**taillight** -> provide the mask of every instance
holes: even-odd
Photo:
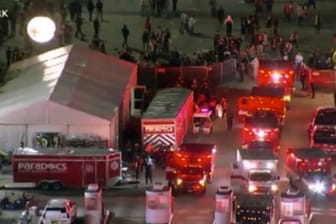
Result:
[[[260,70],[260,73],[263,74],[266,72],[264,70]]]

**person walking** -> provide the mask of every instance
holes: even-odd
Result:
[[[130,32],[127,26],[128,25],[124,25],[122,29],[121,30],[123,38],[122,47],[128,47],[128,39]]]
[[[226,34],[227,36],[231,36],[232,32],[233,20],[231,16],[229,14],[224,21],[224,22],[226,26]]]
[[[84,33],[82,31],[82,24],[83,22],[81,16],[78,15],[76,19],[76,28],[75,37],[78,38],[80,34],[80,39],[83,40],[84,40]]]
[[[88,0],[87,7],[87,8],[89,15],[89,21],[91,22],[92,21],[92,17],[93,13],[95,7],[93,1],[92,0]]]
[[[96,17],[94,21],[93,20],[94,34],[94,38],[99,38],[100,24],[100,23],[97,17]]]
[[[148,155],[145,160],[145,183],[148,184],[152,184],[153,182],[153,172],[154,166],[152,158]]]
[[[229,110],[227,113],[226,119],[227,117],[227,130],[230,131],[232,130],[233,126],[233,116],[231,112]]]
[[[103,2],[101,0],[97,0],[96,7],[97,13],[97,17],[101,20],[99,21],[103,21]]]
[[[9,46],[6,51],[6,56],[7,64],[7,68],[9,68],[10,64],[11,66],[12,60],[12,50]]]
[[[319,13],[318,12],[315,16],[314,23],[315,31],[318,35],[320,33],[321,25],[321,18]]]

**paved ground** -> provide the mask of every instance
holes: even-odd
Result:
[[[309,15],[304,20],[302,27],[298,27],[295,21],[288,23],[284,22],[282,18],[282,8],[285,0],[274,0],[274,14],[280,18],[279,33],[285,37],[289,37],[290,33],[296,30],[300,33],[300,44],[298,50],[307,53],[312,49],[319,47],[323,52],[333,46],[332,35],[335,31],[333,22],[335,18],[334,11],[336,7],[336,2],[331,0],[323,0],[317,1],[317,11],[311,10]],[[171,46],[185,52],[191,52],[203,49],[209,49],[212,45],[212,38],[217,28],[217,20],[209,16],[210,12],[208,2],[203,0],[180,0],[178,4],[179,11],[186,11],[189,15],[193,15],[197,21],[195,29],[196,35],[192,36],[186,35],[182,35],[178,32],[179,24],[179,15],[175,16],[171,14],[166,18],[151,17],[153,30],[156,30],[158,26],[167,27],[171,30],[172,36]],[[140,15],[140,10],[139,1],[129,0],[108,0],[104,1],[105,20],[102,24],[101,38],[106,41],[106,46],[108,54],[115,54],[114,48],[120,48],[122,40],[121,33],[121,28],[123,24],[127,24],[131,33],[129,38],[130,46],[136,49],[141,49],[141,37],[144,25],[145,17]],[[232,15],[234,22],[233,31],[238,35],[240,31],[240,17],[251,13],[254,9],[253,4],[245,4],[238,0],[231,1],[218,1],[218,5],[222,2],[226,13]],[[4,50],[6,46],[23,46],[23,41],[21,37],[16,37],[5,42],[4,46],[0,47],[1,52],[0,56],[4,61]],[[313,16],[315,12],[319,12],[322,17],[322,29],[320,34],[316,34],[313,28]],[[86,8],[84,3],[83,11],[86,21],[83,27],[84,32],[89,40],[93,33],[93,25],[87,21],[88,17]],[[50,48],[57,47],[56,43],[35,46],[35,52],[39,52]],[[13,0],[0,0],[0,8],[9,7]],[[260,31],[263,31],[265,24],[263,16],[260,16]],[[75,43],[87,44],[89,43],[73,39]],[[58,5],[59,0],[48,0],[52,1]],[[293,1],[297,3],[302,1]],[[222,30],[223,35],[225,30]]]

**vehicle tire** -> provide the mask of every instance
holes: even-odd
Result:
[[[53,182],[51,185],[52,190],[56,191],[60,191],[63,187],[63,185],[59,182]]]
[[[40,190],[45,191],[49,190],[50,188],[49,183],[47,182],[41,182],[38,187]]]

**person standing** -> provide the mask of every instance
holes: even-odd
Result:
[[[316,33],[318,34],[320,33],[321,25],[321,18],[319,13],[318,12],[315,16],[314,23]]]
[[[143,50],[145,53],[149,48],[149,41],[150,33],[145,29],[143,32],[142,36]]]
[[[91,22],[92,21],[92,17],[93,13],[95,7],[92,0],[88,0],[87,7],[87,8],[89,15],[89,21]]]
[[[172,0],[173,12],[174,13],[176,13],[177,9],[177,1],[179,0]]]
[[[82,24],[83,22],[81,16],[78,15],[76,19],[76,29],[75,36],[77,39],[80,34],[80,39],[83,40],[84,38],[84,33],[82,31]]]
[[[220,28],[222,26],[224,19],[224,14],[225,16],[223,6],[220,6],[218,10],[217,11],[217,17],[219,24]]]
[[[227,130],[230,131],[232,130],[233,126],[233,116],[231,112],[229,110],[227,113],[226,119],[227,117]]]
[[[96,7],[97,13],[97,17],[101,20],[99,21],[103,21],[103,2],[101,0],[97,0]]]
[[[12,51],[10,47],[8,47],[6,51],[6,57],[7,63],[7,67],[8,69],[12,61]]]
[[[293,11],[293,6],[291,2],[286,2],[288,3],[285,3],[283,10],[284,16],[286,21],[291,22],[291,19]]]
[[[130,32],[127,26],[128,25],[124,25],[122,29],[121,30],[123,38],[122,47],[128,47],[128,39]]]
[[[227,36],[231,36],[232,32],[233,19],[232,18],[229,14],[224,21],[224,22],[226,26],[226,34]]]
[[[153,172],[154,166],[152,158],[148,155],[145,160],[145,183],[148,184],[148,183],[152,184],[153,182]]]
[[[210,9],[210,13],[211,17],[216,17],[216,7],[217,5],[216,0],[210,0],[209,3]]]
[[[99,38],[100,24],[100,23],[97,17],[96,17],[94,21],[93,20],[94,34],[94,38]]]

